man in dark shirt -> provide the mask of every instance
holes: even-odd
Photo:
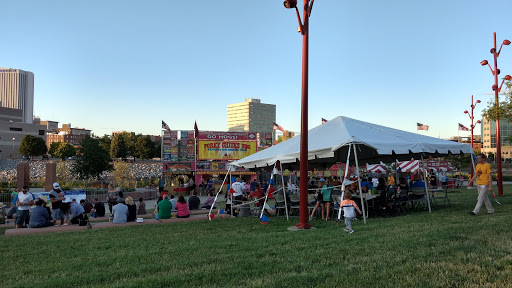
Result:
[[[55,182],[53,185],[53,190],[50,191],[49,195],[50,201],[52,205],[52,216],[53,224],[55,225],[57,220],[60,219],[61,221],[61,225],[65,224],[64,223],[64,213],[61,213],[61,205],[63,200],[65,200],[64,193],[60,187],[59,183]]]
[[[104,217],[105,215],[105,207],[103,203],[101,202],[96,198],[93,199],[93,203],[94,205],[92,210],[91,208],[91,216],[92,218],[99,217]]]
[[[91,213],[91,211],[93,207],[93,206],[90,202],[85,199],[81,199],[80,201],[80,205],[82,205],[84,209],[85,213]]]
[[[193,196],[190,197],[188,201],[189,206],[189,210],[198,210],[200,205],[200,200],[198,196],[197,198],[197,193],[195,190],[193,193]]]

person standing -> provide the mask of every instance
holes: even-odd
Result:
[[[115,206],[118,202],[118,193],[116,189],[112,183],[110,183],[108,187],[108,193],[107,200],[109,208],[111,214],[113,214],[113,206]]]
[[[359,208],[353,200],[351,200],[352,196],[352,194],[350,190],[346,190],[344,193],[344,200],[341,201],[340,205],[343,210],[343,213],[345,221],[346,226],[343,230],[351,235],[354,231],[352,228],[352,221],[354,220],[355,216],[355,210],[356,210],[360,213],[358,214],[362,214],[361,210]]]
[[[60,225],[64,224],[64,213],[62,213],[61,208],[61,206],[64,199],[65,201],[64,193],[61,188],[59,184],[60,183],[55,182],[53,185],[53,189],[51,190],[49,194],[50,202],[52,205],[52,218],[53,224],[56,226],[60,226],[56,224],[57,220],[60,220]]]
[[[492,192],[492,182],[491,169],[490,164],[486,162],[487,158],[484,154],[479,154],[477,157],[478,164],[476,165],[475,172],[473,176],[468,183],[468,187],[476,178],[476,182],[478,194],[478,198],[477,203],[473,211],[469,212],[470,215],[476,216],[479,212],[483,203],[485,203],[486,209],[489,214],[493,214],[494,210],[488,198],[487,191]]]
[[[23,228],[26,222],[28,222],[30,213],[29,210],[32,205],[34,205],[34,197],[29,191],[28,193],[29,189],[28,186],[23,186],[22,190],[19,194],[18,192],[18,197],[16,205],[18,208],[18,210],[16,214],[16,228]]]
[[[164,181],[163,176],[161,176],[158,182],[159,191],[160,195],[162,191],[163,192],[164,187],[165,183],[165,179]]]

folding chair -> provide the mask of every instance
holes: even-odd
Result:
[[[285,201],[284,197],[282,193],[277,193],[274,197],[275,199],[275,203],[276,215],[279,215],[279,211],[283,211],[283,215],[285,215],[286,208],[285,205]]]
[[[443,201],[443,206],[445,206],[447,200],[449,205],[451,208],[451,204],[448,197],[448,191],[447,193],[448,187],[447,185],[443,185],[441,191],[437,190],[438,191],[434,191],[433,190],[434,194],[432,198],[434,202],[436,205],[437,207],[437,201],[442,199]]]
[[[297,194],[291,194],[289,195],[290,205],[290,215],[292,215],[294,211],[300,211],[300,196]]]
[[[411,200],[412,209],[414,209],[416,203],[422,203],[425,208],[427,204],[427,201],[425,188],[419,187],[415,187],[413,188],[412,189]]]

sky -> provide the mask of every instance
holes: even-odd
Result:
[[[284,8],[282,0],[246,1],[218,0],[177,1],[157,0],[22,1],[0,0],[0,66],[31,71],[35,74],[34,114],[42,119],[70,123],[75,127],[90,129],[98,136],[122,130],[145,134],[160,135],[162,119],[174,130],[192,130],[196,120],[199,130],[227,131],[227,105],[254,98],[277,106],[276,122],[287,130],[300,132],[300,125],[302,36],[297,32],[298,24],[295,11]],[[416,133],[416,122],[430,126],[429,130],[418,132],[432,137],[468,136],[469,132],[457,131],[458,123],[469,126],[469,117],[462,112],[471,108],[471,95],[483,102],[475,108],[475,116],[494,98],[492,90],[494,79],[489,69],[478,64],[485,59],[492,63],[493,32],[497,32],[498,47],[504,39],[512,39],[510,1],[444,0],[373,0],[369,1],[316,0],[310,19],[309,60],[309,129],[321,125],[321,120],[344,116]],[[498,61],[502,76],[512,73],[512,45],[504,47]],[[479,124],[474,134],[481,134]]]

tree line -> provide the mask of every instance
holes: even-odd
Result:
[[[153,142],[149,135],[144,135],[124,132],[112,136],[106,135],[99,137],[87,135],[80,143],[79,147],[75,147],[69,143],[57,142],[53,142],[48,150],[44,138],[29,135],[25,135],[22,140],[18,150],[20,154],[31,158],[48,154],[55,158],[59,158],[63,160],[69,157],[76,156],[76,160],[73,166],[72,173],[79,178],[83,179],[94,178],[99,178],[104,171],[111,171],[113,168],[112,161],[117,159],[126,160],[129,156],[143,160],[160,157],[161,153],[161,143]]]

